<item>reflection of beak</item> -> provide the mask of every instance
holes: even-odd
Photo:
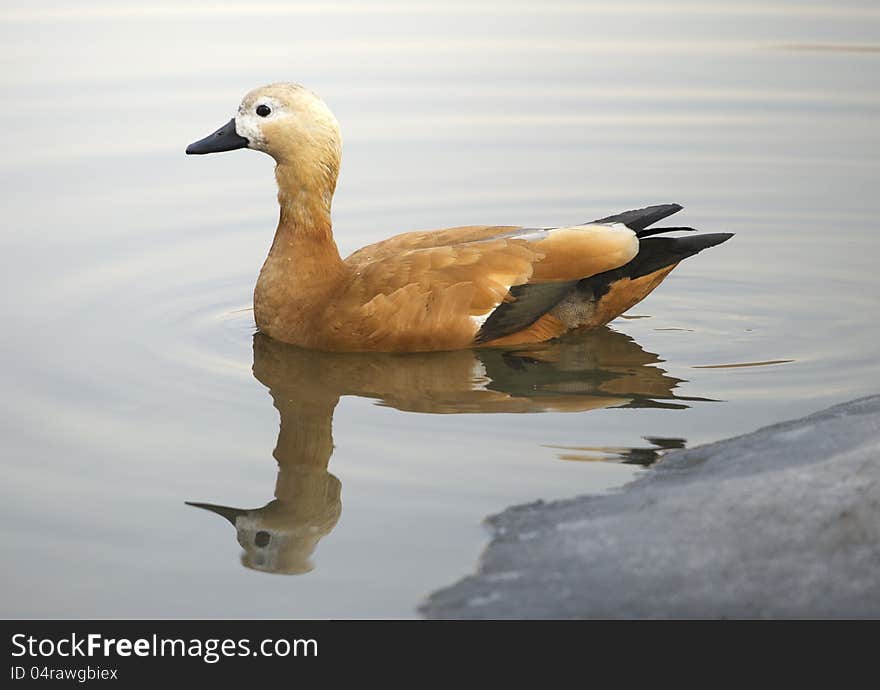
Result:
[[[185,501],[186,505],[204,509],[222,516],[226,519],[234,526],[236,525],[236,519],[241,516],[247,514],[247,510],[236,508],[216,505],[212,504]]]
[[[235,125],[235,120],[231,119],[230,121],[211,134],[204,138],[189,145],[186,149],[186,154],[205,154],[232,150],[247,147],[249,143],[248,139],[238,135]]]

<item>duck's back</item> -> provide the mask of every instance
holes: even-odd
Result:
[[[519,226],[505,226],[471,225],[434,230],[420,231],[413,231],[396,235],[376,243],[360,248],[344,260],[348,264],[354,266],[378,259],[383,259],[409,250],[433,248],[489,239],[511,231],[517,230]]]

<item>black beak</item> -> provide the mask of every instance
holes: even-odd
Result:
[[[248,146],[249,140],[238,135],[235,128],[235,120],[231,119],[230,121],[208,136],[200,140],[189,145],[186,149],[186,154],[203,154],[226,151],[243,148]]]

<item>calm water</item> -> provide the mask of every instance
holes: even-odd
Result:
[[[712,441],[880,390],[877,248],[880,75],[880,12],[873,1],[832,7],[826,3],[637,3],[431,3],[226,5],[208,12],[175,4],[6,2],[0,19],[4,131],[2,265],[2,489],[0,521],[5,556],[0,614],[11,617],[411,617],[423,595],[471,571],[486,537],[480,520],[508,505],[618,488],[666,449]],[[344,253],[399,231],[473,223],[548,225],[571,223],[650,203],[682,202],[681,223],[738,236],[679,267],[655,294],[607,329],[525,351],[346,356],[304,352],[254,336],[250,293],[277,221],[271,159],[250,151],[188,159],[182,149],[230,117],[242,94],[254,86],[280,79],[302,81],[323,95],[342,122],[346,153],[334,209],[338,245]]]

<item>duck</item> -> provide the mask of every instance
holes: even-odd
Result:
[[[569,332],[601,326],[620,316],[651,293],[682,260],[729,239],[732,233],[691,234],[693,227],[650,227],[683,208],[673,202],[631,210],[587,222],[558,227],[525,227],[509,225],[475,225],[404,233],[359,249],[343,260],[334,240],[330,211],[342,157],[341,127],[323,99],[300,84],[282,81],[257,88],[245,95],[232,119],[210,135],[187,146],[186,154],[199,155],[248,148],[266,153],[274,159],[280,211],[274,239],[258,277],[252,299],[257,330],[271,338],[305,348],[336,352],[412,352],[529,345],[555,339]],[[684,236],[655,237],[673,231],[687,232]]]

